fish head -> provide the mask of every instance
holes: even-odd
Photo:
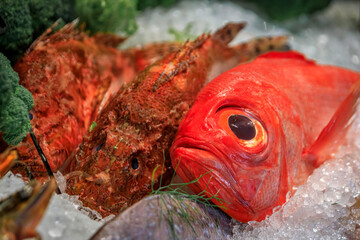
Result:
[[[162,125],[163,121],[169,121],[167,116],[162,116],[160,107],[154,110],[143,107],[139,104],[131,104],[135,101],[128,101],[121,106],[111,106],[105,109],[107,113],[103,115],[104,119],[99,119],[98,125],[84,140],[71,163],[70,171],[67,175],[67,187],[66,192],[71,194],[78,195],[85,206],[97,210],[102,216],[106,216],[112,213],[117,213],[125,209],[151,192],[152,186],[157,187],[160,183],[160,176],[163,174],[171,174],[171,164],[168,151],[164,153],[164,149],[170,149],[170,138],[174,137],[175,131],[165,136],[162,133]]]
[[[244,78],[232,72],[227,72],[210,82],[199,94],[194,104],[181,123],[170,151],[172,164],[176,171],[184,181],[189,182],[198,179],[195,183],[188,185],[196,193],[205,193],[228,214],[238,220],[244,222],[255,220],[260,221],[272,212],[275,207],[285,202],[288,190],[287,165],[286,158],[293,158],[293,154],[299,154],[296,140],[288,142],[286,132],[296,131],[293,125],[297,123],[289,118],[291,109],[290,104],[284,95],[271,85],[261,81],[257,81],[254,77]],[[285,111],[278,111],[283,107]]]

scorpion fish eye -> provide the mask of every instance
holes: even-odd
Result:
[[[139,162],[137,158],[132,158],[131,163],[132,170],[133,169],[135,170],[139,168]]]
[[[103,142],[102,144],[98,145],[95,150],[96,152],[100,151],[104,144]]]
[[[235,140],[244,148],[244,150],[250,153],[255,153],[261,151],[267,143],[267,133],[262,123],[258,120],[250,113],[240,108],[227,107],[229,108],[220,108],[217,113],[218,117],[218,123],[223,130],[224,130]]]

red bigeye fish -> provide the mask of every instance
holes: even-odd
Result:
[[[274,208],[284,203],[288,193],[293,196],[295,187],[303,184],[311,173],[325,161],[329,159],[344,138],[355,110],[360,92],[360,73],[333,66],[318,65],[313,61],[305,59],[303,55],[291,51],[286,53],[273,52],[260,56],[252,62],[241,65],[220,75],[206,86],[199,94],[194,104],[185,117],[180,126],[170,151],[173,167],[178,165],[177,172],[184,181],[190,181],[203,175],[197,183],[190,185],[194,192],[198,193],[206,189],[211,194],[216,195],[225,201],[223,210],[232,217],[243,222],[263,220],[266,216],[272,214]],[[221,203],[214,200],[214,204],[221,205]]]
[[[203,34],[193,41],[186,42],[177,52],[171,53],[147,68],[137,76],[135,80],[120,90],[103,109],[94,121],[98,124],[91,133],[86,134],[82,143],[77,150],[70,167],[71,172],[67,175],[67,193],[78,196],[85,206],[97,210],[104,216],[121,211],[150,193],[152,182],[156,186],[161,179],[165,182],[170,180],[172,171],[169,150],[178,126],[198,93],[206,81],[235,66],[239,63],[249,61],[262,52],[272,49],[282,49],[286,44],[286,36],[259,38],[233,47],[227,45],[245,25],[244,23],[230,23],[213,34]]]

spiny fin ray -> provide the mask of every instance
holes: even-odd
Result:
[[[176,54],[171,62],[167,66],[156,81],[153,86],[152,90],[155,91],[161,86],[165,83],[169,81],[175,76],[182,71],[186,69],[188,65],[195,61],[197,56],[193,54],[193,50],[198,48],[202,46],[206,40],[210,38],[223,44],[226,45],[233,40],[240,30],[244,28],[246,24],[244,21],[240,23],[229,23],[211,35],[207,34],[200,35],[195,41],[188,41],[184,43],[184,44]]]

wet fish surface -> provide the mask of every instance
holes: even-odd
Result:
[[[182,239],[186,240],[195,239],[225,239],[232,234],[230,224],[230,218],[217,208],[208,207],[199,202],[195,202],[187,198],[178,197],[163,195],[153,195],[145,198],[132,206],[102,227],[91,239],[93,240],[108,239],[114,240],[159,239]]]
[[[211,194],[216,195],[225,201],[225,213],[242,222],[259,221],[272,214],[273,209],[283,204],[287,198],[294,194],[297,186],[303,184],[314,170],[331,157],[343,140],[348,128],[352,122],[360,93],[360,74],[343,68],[318,64],[296,52],[273,52],[262,55],[249,63],[241,65],[220,75],[206,86],[199,94],[194,104],[182,122],[170,152],[174,168],[178,165],[177,173],[186,182],[192,181],[205,173],[210,172],[197,182],[188,186],[197,194],[205,189]],[[223,204],[213,200],[218,206]]]
[[[85,135],[83,141],[71,162],[70,172],[67,176],[67,187],[66,192],[72,195],[78,195],[84,206],[89,207],[99,212],[103,216],[119,213],[151,192],[151,182],[157,185],[161,177],[165,183],[171,178],[172,170],[168,151],[179,124],[182,118],[188,110],[199,91],[208,80],[240,63],[251,60],[261,52],[265,52],[271,49],[282,49],[286,44],[286,36],[267,37],[256,39],[230,48],[228,44],[245,25],[244,23],[230,23],[213,34],[203,34],[195,40],[186,42],[177,52],[172,53],[145,69],[136,79],[125,86],[113,97],[95,119],[97,125],[92,132]]]

